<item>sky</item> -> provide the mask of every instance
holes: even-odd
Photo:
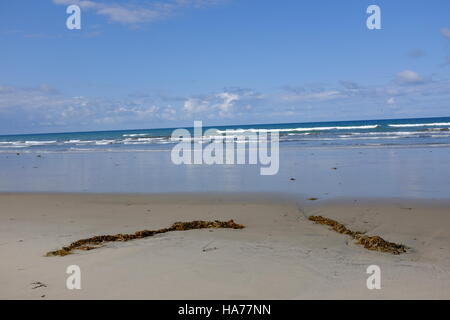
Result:
[[[194,120],[203,120],[204,125],[220,125],[450,116],[450,1],[446,0],[385,0],[153,0],[0,0],[0,134],[111,130],[192,126]],[[77,4],[81,10],[81,29],[69,30],[66,25],[68,5]],[[366,25],[368,5],[378,5],[381,10],[381,29],[369,30]]]

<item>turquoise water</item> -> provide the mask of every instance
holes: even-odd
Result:
[[[244,125],[213,127],[217,129],[215,136],[226,135],[234,138],[247,133],[260,133],[266,131],[279,131],[281,145],[305,147],[350,146],[365,146],[363,147],[396,145],[407,146],[445,146],[450,145],[450,117],[436,118],[374,120],[325,122],[250,125]],[[177,141],[171,139],[171,135],[175,127],[165,129],[149,129],[114,131],[60,133],[13,135],[6,135],[0,136],[0,153],[21,152],[63,152],[96,151],[128,151],[167,150],[172,148]],[[203,127],[204,131],[212,127]],[[192,133],[193,128],[186,128]]]

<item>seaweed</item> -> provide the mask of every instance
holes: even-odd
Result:
[[[217,220],[215,221],[203,221],[181,222],[176,222],[170,227],[157,230],[146,230],[138,231],[133,234],[102,235],[84,239],[78,240],[58,250],[48,252],[45,256],[65,256],[71,254],[75,250],[82,250],[87,251],[95,249],[107,242],[123,241],[122,242],[149,237],[159,234],[174,231],[183,231],[196,229],[217,228],[243,229],[244,226],[236,223],[232,220],[226,221],[221,221]]]
[[[366,249],[375,251],[386,252],[396,255],[407,252],[408,247],[405,246],[405,245],[389,242],[378,236],[368,236],[361,232],[353,231],[348,229],[342,224],[334,220],[320,216],[310,216],[308,219],[316,223],[329,226],[335,231],[339,233],[347,235],[357,241],[354,243],[364,246]]]

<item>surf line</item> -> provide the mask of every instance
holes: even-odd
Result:
[[[237,164],[260,165],[260,175],[274,175],[278,173],[279,169],[279,131],[270,131],[270,139],[267,131],[255,132],[247,132],[238,135],[232,130],[226,130],[224,136],[217,129],[209,128],[203,133],[202,121],[194,121],[194,133],[192,137],[190,130],[184,129],[177,129],[172,132],[171,140],[180,142],[173,147],[171,154],[171,160],[176,165],[200,165],[204,164],[209,165],[233,165]],[[202,144],[206,144],[205,148]]]

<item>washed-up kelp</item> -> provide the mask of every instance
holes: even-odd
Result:
[[[51,251],[46,254],[46,256],[64,256],[72,253],[73,250],[92,250],[107,242],[122,241],[127,241],[149,237],[159,234],[174,231],[183,231],[197,229],[218,228],[244,229],[243,225],[238,224],[231,220],[225,222],[216,220],[217,221],[203,221],[181,222],[176,222],[170,227],[157,230],[146,230],[138,231],[133,234],[102,235],[76,241],[67,246],[55,251]]]
[[[309,220],[313,221],[319,224],[326,225],[330,226],[333,230],[339,233],[347,235],[355,239],[357,244],[363,245],[365,249],[377,251],[386,252],[396,255],[407,252],[407,247],[401,244],[389,242],[378,236],[368,236],[361,232],[357,232],[347,229],[344,225],[339,223],[336,221],[320,216],[310,216]]]

